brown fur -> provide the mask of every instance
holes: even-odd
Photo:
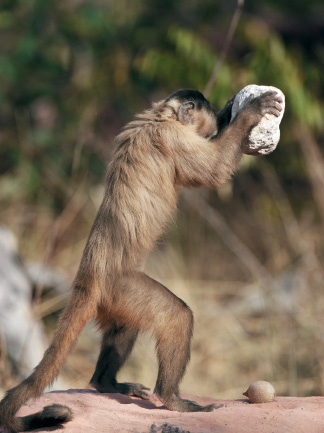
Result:
[[[45,387],[53,382],[82,329],[90,318],[95,318],[103,332],[101,352],[90,384],[101,392],[118,392],[149,398],[142,385],[116,382],[116,375],[131,351],[139,330],[152,331],[155,338],[159,364],[159,369],[155,392],[170,410],[189,411],[209,411],[214,409],[214,405],[202,406],[178,397],[179,385],[190,357],[190,342],[193,326],[193,315],[185,303],[160,284],[141,272],[142,263],[147,252],[151,250],[175,212],[180,186],[203,186],[218,188],[231,177],[237,167],[250,131],[267,111],[279,116],[279,100],[274,93],[268,93],[250,101],[230,125],[231,100],[219,115],[199,92],[191,90],[183,90],[156,104],[127,125],[116,139],[116,151],[108,167],[105,194],[86,245],[74,283],[70,301],[60,319],[52,343],[34,372],[18,386],[10,390],[0,404],[0,423],[8,432],[16,432],[39,426],[58,424],[70,420],[72,416],[70,410],[64,406],[47,407],[44,413],[22,418],[15,418],[16,411],[29,399],[39,396]]]

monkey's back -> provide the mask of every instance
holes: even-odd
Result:
[[[153,121],[149,122],[146,116],[145,120],[140,118],[128,124],[115,140],[116,150],[107,169],[105,194],[90,234],[81,263],[80,268],[88,271],[92,267],[95,274],[99,273],[103,275],[134,269],[139,265],[146,253],[152,249],[156,241],[161,235],[174,214],[176,207],[178,192],[175,182],[175,170],[164,141],[160,133],[161,128]]]

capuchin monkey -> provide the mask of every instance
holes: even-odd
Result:
[[[73,286],[70,301],[61,316],[52,342],[34,372],[19,385],[9,390],[0,404],[0,423],[7,432],[17,432],[64,423],[72,419],[72,412],[68,407],[60,405],[47,406],[42,412],[21,418],[14,416],[19,408],[31,398],[38,397],[56,378],[68,354],[88,320],[94,318],[102,331],[101,351],[90,385],[100,392],[127,394],[149,399],[145,387],[137,383],[117,383],[116,376],[131,351],[139,331],[151,331],[156,340],[156,347],[158,359],[158,375],[154,392],[168,409],[181,412],[212,411],[216,405],[202,406],[179,397],[179,384],[184,374],[190,355],[190,343],[193,327],[193,314],[187,305],[164,286],[143,273],[141,266],[144,258],[164,231],[175,212],[181,187],[204,186],[217,189],[230,178],[237,168],[242,154],[247,149],[249,133],[266,113],[280,116],[282,99],[274,92],[268,92],[250,100],[230,124],[233,97],[219,114],[198,90],[179,90],[137,116],[135,120],[126,125],[115,141],[116,149],[107,170],[104,197],[90,233]]]

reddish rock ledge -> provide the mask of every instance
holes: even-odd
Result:
[[[40,410],[44,406],[54,403],[64,404],[72,408],[74,415],[74,419],[60,428],[49,428],[45,430],[36,430],[40,432],[60,431],[66,433],[157,433],[272,433],[324,433],[324,397],[295,398],[291,397],[277,397],[274,402],[259,404],[249,404],[247,400],[223,400],[182,395],[201,404],[218,403],[226,403],[226,407],[218,409],[211,413],[187,413],[171,412],[161,405],[157,406],[151,402],[118,394],[103,394],[90,390],[69,390],[60,392],[56,391],[44,394],[39,399],[31,401],[19,411],[20,417]]]

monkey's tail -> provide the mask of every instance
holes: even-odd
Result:
[[[35,414],[23,417],[16,417],[15,414],[29,399],[39,397],[45,388],[51,384],[57,376],[66,358],[68,353],[72,348],[83,328],[90,318],[94,315],[96,306],[93,299],[91,299],[83,288],[76,287],[69,303],[61,315],[58,325],[51,344],[45,353],[43,358],[32,374],[19,385],[9,390],[6,395],[0,403],[0,425],[7,431],[11,433],[15,433],[43,427],[48,427],[57,425],[68,421],[72,419],[72,412],[67,406],[55,405],[45,407],[44,410]]]

